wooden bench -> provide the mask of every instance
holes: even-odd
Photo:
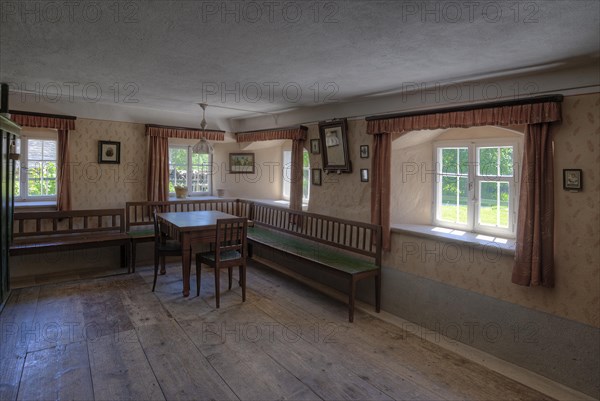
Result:
[[[19,255],[99,247],[121,246],[121,267],[127,266],[127,256],[129,244],[129,238],[125,232],[125,216],[124,209],[106,209],[101,210],[48,211],[38,212],[18,212],[14,214],[13,239],[9,250],[11,255]]]
[[[353,323],[356,288],[356,282],[373,277],[375,284],[375,311],[380,312],[381,272],[381,226],[341,219],[310,213],[292,211],[288,209],[258,203],[254,203],[251,216],[253,226],[248,228],[248,242],[253,246],[267,247],[276,252],[281,252],[312,264],[347,280],[349,295],[349,321]]]
[[[248,217],[250,212],[250,204],[239,201],[235,199],[207,199],[205,200],[184,200],[157,202],[151,201],[126,202],[126,213],[126,232],[130,240],[131,258],[130,262],[131,270],[129,271],[135,272],[137,244],[143,242],[150,242],[154,240],[153,216],[154,208],[159,212],[175,212],[198,211],[211,210],[220,211],[242,217]]]

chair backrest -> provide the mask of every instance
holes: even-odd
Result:
[[[247,249],[247,218],[228,218],[226,219],[218,219],[216,223],[217,227],[216,232],[216,248],[215,250],[217,261],[220,256],[221,252],[230,251],[236,251],[240,253],[242,257],[246,257]]]
[[[164,238],[162,230],[161,231],[162,226],[159,222],[157,218],[158,211],[156,207],[153,210],[153,220],[154,230],[155,246],[159,246],[162,241],[163,243],[164,239]]]

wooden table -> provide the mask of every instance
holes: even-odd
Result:
[[[183,297],[189,296],[190,288],[191,257],[193,244],[213,242],[216,234],[216,219],[237,218],[237,216],[217,211],[193,211],[191,212],[175,212],[161,213],[157,214],[157,218],[169,227],[172,236],[180,242],[182,247]]]

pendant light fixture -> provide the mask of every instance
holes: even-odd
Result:
[[[214,150],[213,146],[205,139],[205,128],[207,124],[205,117],[205,112],[208,105],[205,103],[197,103],[202,108],[203,112],[201,124],[202,132],[202,138],[193,146],[192,151],[193,153],[202,154],[213,154]]]

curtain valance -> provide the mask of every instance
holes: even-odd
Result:
[[[561,120],[561,103],[562,99],[538,102],[534,97],[528,104],[525,99],[517,104],[498,105],[490,106],[485,104],[472,106],[466,109],[452,109],[415,113],[386,117],[367,117],[367,134],[389,133],[394,134],[408,131],[428,129],[451,128],[464,128],[488,125],[503,126],[557,122]]]
[[[223,141],[225,133],[224,131],[214,130],[206,130],[178,127],[172,127],[153,125],[148,124],[146,127],[146,136],[156,137],[190,139],[199,139],[203,138],[207,140],[218,141]]]
[[[284,128],[254,131],[236,133],[237,142],[248,142],[274,140],[306,140],[308,127],[303,126],[291,128]]]
[[[76,117],[68,116],[52,115],[37,113],[15,111],[11,110],[10,112],[12,121],[19,125],[28,127],[56,129],[61,130],[75,130],[75,123]]]

